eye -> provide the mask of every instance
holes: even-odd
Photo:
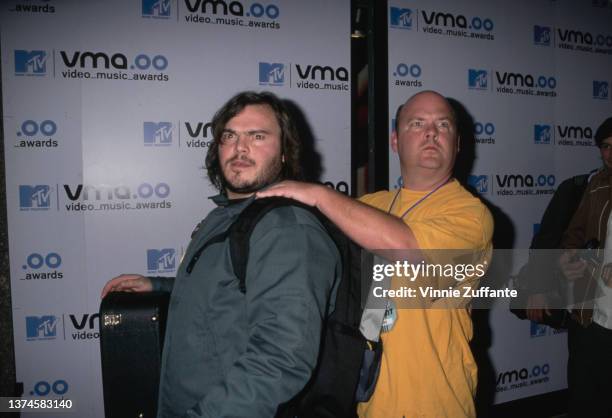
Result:
[[[422,128],[424,125],[424,121],[420,120],[413,120],[409,122],[409,128],[415,129],[420,128]]]
[[[256,141],[260,141],[265,139],[265,135],[262,133],[256,133],[258,134],[254,134],[253,137]]]
[[[236,137],[237,137],[235,133],[231,132],[223,132],[223,133],[221,137],[221,142],[224,143],[231,143],[231,142],[235,141]]]
[[[450,127],[450,122],[447,120],[443,120],[438,122],[438,128],[445,129],[449,129]]]

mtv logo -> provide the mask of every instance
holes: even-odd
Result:
[[[390,26],[395,28],[408,29],[412,29],[412,10],[404,8],[390,7]]]
[[[46,74],[46,67],[47,55],[46,51],[40,50],[27,51],[25,50],[14,50],[15,70],[15,75],[22,75],[26,74],[35,75],[42,75]]]
[[[539,232],[541,228],[541,224],[540,223],[536,223],[534,224],[533,225],[533,234],[534,236],[539,233]]]
[[[484,70],[469,69],[468,74],[468,85],[469,89],[486,90],[488,87],[488,71]]]
[[[155,249],[151,249],[147,250],[147,268],[149,272],[161,272],[174,271],[176,264],[176,249],[166,248],[159,250]]]
[[[57,335],[57,324],[58,320],[57,317],[51,315],[39,316],[30,316],[26,317],[26,334],[27,340],[48,339],[54,339]]]
[[[550,27],[534,25],[534,44],[546,46],[550,46],[551,40],[551,29]]]
[[[142,16],[144,17],[165,18],[169,18],[171,15],[171,0],[142,0]]]
[[[483,194],[488,193],[488,175],[468,175],[468,184],[475,189],[478,193]]]
[[[531,325],[530,326],[530,334],[531,338],[546,336],[548,332],[548,327],[545,325],[532,321],[530,321]]]
[[[606,99],[606,101],[609,97],[609,83],[606,81],[593,81],[593,98],[598,99]]]
[[[34,186],[26,185],[20,185],[19,187],[20,209],[24,210],[33,209],[41,209],[45,210],[50,208],[50,186],[46,185],[38,185]]]
[[[144,144],[146,145],[167,146],[172,144],[172,137],[173,127],[171,122],[143,122],[144,140]]]
[[[550,144],[553,131],[551,125],[534,125],[534,144]]]
[[[259,62],[259,85],[284,85],[284,64],[280,63],[273,63]]]

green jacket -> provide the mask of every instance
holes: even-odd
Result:
[[[228,241],[208,247],[202,254],[189,275],[185,270],[193,254],[212,237],[226,230],[251,200],[231,202],[221,195],[213,198],[218,207],[210,213],[193,236],[174,280],[153,279],[154,290],[172,290],[162,362],[158,410],[159,417],[184,416],[218,418],[227,417],[272,418],[279,405],[293,398],[307,383],[317,362],[323,320],[333,308],[330,300],[341,273],[341,261],[337,248],[323,227],[312,213],[298,207],[281,207],[271,211],[256,226],[251,237],[246,279],[247,294],[241,293],[232,271]]]

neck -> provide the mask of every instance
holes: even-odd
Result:
[[[229,200],[240,199],[248,198],[253,195],[257,192],[265,189],[271,185],[283,180],[282,172],[280,171],[273,177],[269,177],[270,180],[262,182],[259,182],[255,184],[251,184],[248,188],[244,187],[244,192],[239,192],[231,190],[226,184],[224,191]]]
[[[434,189],[446,183],[451,177],[451,173],[445,173],[441,175],[433,176],[426,176],[410,175],[402,172],[403,188],[411,190],[420,191],[429,191]]]
[[[243,199],[251,196],[255,193],[254,192],[244,193],[239,193],[233,192],[227,189],[226,190],[226,194],[229,200]]]

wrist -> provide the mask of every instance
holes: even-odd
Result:
[[[321,185],[317,184],[314,188],[312,193],[313,199],[313,206],[323,213],[325,204],[330,202],[330,200],[333,196],[334,190],[326,185]]]

